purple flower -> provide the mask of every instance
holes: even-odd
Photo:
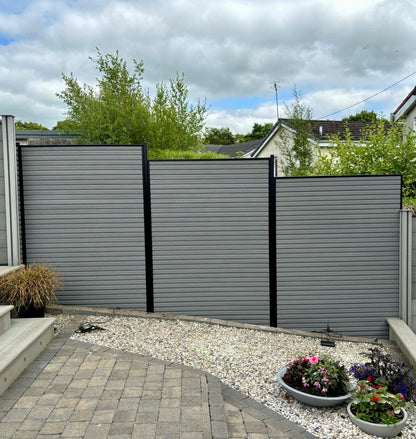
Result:
[[[320,383],[319,382],[315,382],[314,385],[315,387],[320,388]]]

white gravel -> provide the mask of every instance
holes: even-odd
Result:
[[[319,339],[294,335],[282,334],[178,320],[149,319],[126,317],[88,316],[84,320],[91,323],[102,322],[97,324],[107,330],[82,334],[74,333],[71,338],[153,357],[162,360],[184,364],[210,373],[235,389],[255,399],[288,419],[297,423],[316,436],[327,439],[351,439],[371,437],[360,430],[351,423],[346,412],[346,405],[329,409],[309,407],[294,400],[287,401],[283,390],[279,385],[276,378],[277,371],[288,364],[296,356],[329,354],[338,359],[348,368],[355,362],[363,362],[366,358],[362,353],[368,352],[368,348],[375,346],[370,344],[337,341],[335,348],[321,346]],[[402,439],[416,438],[416,417],[414,412],[409,414],[407,426],[402,430]]]

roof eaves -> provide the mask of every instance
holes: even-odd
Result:
[[[272,138],[279,127],[281,122],[277,121],[268,134],[263,140],[261,144],[255,149],[251,156],[252,158],[256,158],[261,151],[267,144],[271,138]]]

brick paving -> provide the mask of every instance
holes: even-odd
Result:
[[[314,436],[248,397],[224,385],[216,378],[205,372],[147,357],[69,339],[74,330],[82,322],[83,316],[74,317],[69,326],[54,338],[45,350],[0,397],[0,438],[107,438],[209,439],[247,438],[252,439],[313,439]]]

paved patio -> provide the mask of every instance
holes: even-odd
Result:
[[[270,439],[314,439],[314,436],[259,403],[224,385],[215,377],[205,372],[147,357],[68,339],[86,316],[75,316],[69,326],[54,338],[45,350],[0,398],[0,438],[58,438],[62,437],[83,438],[125,438],[204,439],[213,438],[224,439],[233,438]]]

